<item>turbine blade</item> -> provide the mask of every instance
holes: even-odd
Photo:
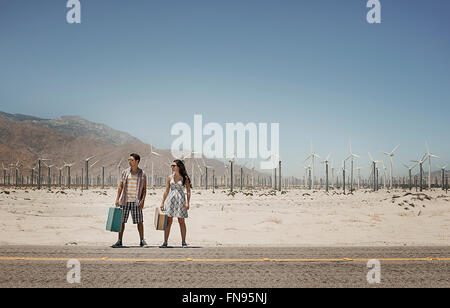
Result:
[[[397,145],[391,153],[392,154],[398,149],[400,145]]]

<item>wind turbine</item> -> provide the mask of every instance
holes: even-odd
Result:
[[[243,173],[243,169],[247,164],[249,162],[245,162],[243,166],[242,164],[240,167],[240,189],[242,192],[243,188],[243,180],[244,176]]]
[[[208,190],[208,168],[213,169],[214,172],[214,167],[207,165],[206,164],[204,160],[203,159],[202,157],[202,162],[204,166],[205,170],[205,189]],[[214,187],[214,182],[213,185]]]
[[[428,160],[429,164],[429,171],[428,169],[429,175],[429,181],[428,186],[429,184],[429,190],[431,190],[431,158],[441,158],[438,156],[430,153],[428,143],[426,142],[425,141],[426,147],[427,152],[425,160],[429,159]]]
[[[8,170],[4,165],[2,161],[3,178],[4,186],[6,186],[6,174]]]
[[[51,166],[47,165],[44,161],[44,165],[48,168],[48,171],[47,184],[49,191],[51,188],[51,168],[55,166],[53,165],[49,165]]]
[[[305,172],[305,179],[304,184],[305,182],[305,189],[307,188],[311,189],[310,176],[311,167],[309,166],[304,166]]]
[[[85,159],[85,189],[88,190],[89,188],[89,161],[96,156],[92,156]]]
[[[333,162],[331,162],[331,177],[332,179],[331,184],[334,190],[335,186],[335,182],[334,171],[335,170]]]
[[[269,156],[266,160],[271,160],[273,166],[276,166],[275,161],[277,158],[279,167],[281,167],[281,157],[277,154],[270,151],[270,155]],[[275,191],[277,188],[277,179],[276,172],[277,168],[275,167],[272,172],[272,187]],[[280,186],[279,190],[281,190],[281,183],[280,181]],[[281,170],[279,174],[281,178]]]
[[[381,161],[381,162],[383,166],[384,175],[383,180],[384,186],[383,184],[385,190],[386,188],[387,190],[387,184],[386,186],[387,180],[387,168],[385,167],[384,160]]]
[[[320,160],[320,156],[314,153],[312,141],[311,142],[311,152],[309,156],[305,159],[305,162],[310,159],[311,159],[312,173],[312,188],[314,191],[314,164],[315,158],[319,158]]]
[[[350,189],[351,194],[353,191],[353,181],[354,163],[354,158],[359,158],[361,157],[357,155],[352,152],[352,145],[350,140],[349,144],[350,148],[350,154],[346,159],[344,162],[349,159],[351,159],[351,172]],[[345,167],[345,162],[344,164],[344,169]]]
[[[188,153],[188,154],[181,158],[181,160],[190,159],[191,159],[191,182],[192,187],[195,187],[195,154],[199,154],[201,153],[192,151]]]
[[[326,192],[330,191],[329,190],[329,161],[331,154],[332,153],[329,153],[325,160],[320,163],[324,163],[326,167]]]
[[[255,169],[254,164],[254,160],[252,160],[251,171],[252,171],[251,176],[251,183],[252,183],[251,185],[253,189],[254,187],[254,171]]]
[[[15,165],[13,165],[13,167],[15,170],[15,179],[16,187],[20,186],[19,185],[19,170],[22,166],[21,167],[20,162],[19,159]]]
[[[63,164],[63,166],[59,168],[57,166],[57,168],[59,171],[58,185],[61,187],[62,187],[62,168],[63,170],[65,166]]]
[[[95,162],[89,167],[90,169],[94,167],[99,161],[98,159],[96,162]],[[98,183],[98,182],[97,181],[97,183]]]
[[[441,177],[442,177],[441,181],[442,185],[442,189],[445,190],[445,170],[447,167],[447,165],[443,166],[437,165],[441,170]]]
[[[382,152],[383,154],[388,156],[390,160],[390,189],[394,188],[393,187],[393,162],[394,152],[398,149],[400,145],[397,145],[390,153],[384,152]]]
[[[50,161],[52,159],[46,159],[38,156],[41,156],[35,152],[29,147],[26,148],[32,153],[32,154],[37,156],[38,158],[37,164],[38,174],[37,187],[39,191],[41,188],[41,166],[42,162],[46,161]]]
[[[417,165],[416,163],[415,165],[411,167],[407,166],[409,165],[403,164],[404,167],[408,169],[409,173],[409,189],[412,190],[412,171]]]
[[[233,156],[230,161],[229,159],[230,165],[230,191],[233,192],[234,186],[234,165],[236,156],[236,152],[234,152]]]
[[[154,146],[150,145],[151,149],[150,153],[151,167],[151,185],[153,189],[154,187],[154,164],[152,156],[154,155],[157,156],[162,156],[158,153],[153,151],[153,147]]]
[[[227,188],[228,184],[228,167],[229,169],[228,165],[224,164],[224,183],[225,189]]]
[[[70,173],[71,167],[76,163],[65,163],[64,161],[64,167],[68,168],[67,169],[67,186],[70,190],[71,182],[71,171]]]
[[[373,190],[376,191],[378,186],[377,183],[377,171],[376,164],[381,162],[379,161],[375,161],[369,151],[369,157],[372,163],[373,171],[372,169],[373,175]]]
[[[348,158],[349,160],[349,157],[347,157],[347,158],[343,160],[342,164],[343,178],[343,193],[345,196],[346,186],[346,174],[345,163]]]
[[[362,168],[363,167],[357,167],[356,169],[358,172],[358,190],[360,190],[361,175],[360,172]]]
[[[420,180],[419,178],[420,184],[420,190],[422,193],[423,189],[423,164],[426,160],[427,158],[427,154],[424,154],[424,155],[421,159],[417,161],[413,160],[410,161],[419,164],[420,168]]]
[[[278,167],[279,175],[278,179],[279,183],[278,188],[281,193],[282,187],[282,175],[281,170],[282,164],[282,160],[281,156],[277,155],[278,157]]]

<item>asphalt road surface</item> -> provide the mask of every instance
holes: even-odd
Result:
[[[371,288],[396,287],[450,287],[450,247],[281,247],[262,247],[258,248],[236,247],[206,248],[198,247],[161,249],[156,247],[112,249],[108,247],[89,247],[67,246],[62,247],[4,246],[0,248],[0,288],[19,287],[93,287],[200,288],[292,288],[315,287],[367,287]],[[368,283],[367,275],[378,268],[368,268],[369,259],[379,260],[379,275],[375,274],[369,277],[379,278],[379,283]],[[70,259],[77,259],[80,265],[80,275],[72,274],[76,267],[66,267]],[[80,283],[68,283],[68,272],[70,277],[80,277]]]

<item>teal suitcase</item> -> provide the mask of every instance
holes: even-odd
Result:
[[[110,207],[106,226],[106,230],[113,232],[119,232],[121,231],[122,221],[123,211],[121,208],[117,207]]]

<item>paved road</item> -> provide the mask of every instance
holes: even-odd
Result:
[[[0,287],[113,287],[226,288],[261,288],[344,287],[450,287],[450,247],[340,247],[303,248],[299,247],[223,248],[204,248],[200,247],[161,249],[156,247],[115,249],[103,247],[80,247],[74,246],[56,247],[6,246],[0,248]],[[67,263],[68,259],[79,259],[81,266],[81,284],[71,284],[67,283]],[[381,284],[368,284],[367,279],[367,263],[368,259],[379,259],[381,266]]]

